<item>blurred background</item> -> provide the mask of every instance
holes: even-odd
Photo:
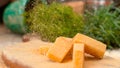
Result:
[[[119,0],[81,0],[81,1],[84,1],[86,3],[86,8],[92,10],[93,9],[96,10],[98,8],[102,6],[107,6],[113,3],[115,3],[115,6],[117,6],[118,7],[120,3],[120,1]],[[0,23],[3,23],[3,14],[5,9],[8,5],[15,1],[15,0],[0,0]],[[50,0],[48,0],[48,3]],[[60,0],[60,1],[63,1],[63,0]],[[53,0],[51,0],[52,2]],[[68,1],[68,0],[65,0]],[[69,0],[72,1],[72,0]],[[32,1],[32,0],[31,0]],[[34,0],[33,1],[34,1]],[[74,1],[74,0],[73,0]]]
[[[26,8],[33,9],[29,7],[33,7],[33,3],[35,1],[40,1],[38,0],[0,0],[0,47],[7,45],[12,45],[16,43],[30,40],[31,36],[33,39],[33,37],[37,37],[36,34],[30,34],[26,33],[26,21],[24,20],[24,16],[22,15],[25,11]],[[66,4],[70,6],[74,9],[74,11],[82,13],[80,12],[82,12],[83,14],[86,9],[90,11],[95,11],[102,7],[106,7],[112,5],[114,6],[111,9],[111,11],[115,11],[114,7],[115,8],[120,6],[120,0],[65,0]],[[116,55],[112,55],[114,58],[117,55],[119,58],[120,56],[118,53],[120,52],[120,49],[116,49],[118,50],[114,50],[112,51],[108,50],[106,54],[110,56],[111,56],[111,55],[110,54],[114,54]],[[81,5],[78,3],[66,3],[70,1],[72,2],[75,1],[80,1],[84,2],[80,4],[83,4]],[[118,38],[117,45],[115,47],[120,48],[119,40],[120,40],[119,38]],[[47,4],[48,3],[52,2],[54,0],[46,0]],[[64,0],[60,0],[57,2],[64,2]],[[94,37],[93,34],[91,34],[89,35]],[[114,47],[114,46],[114,45],[112,46],[108,48],[110,48]],[[79,7],[80,7],[82,6],[82,7],[80,10]],[[118,32],[120,31],[117,31],[118,35],[119,34]],[[102,39],[100,38],[99,38],[100,40]],[[100,13],[99,16],[101,15]],[[44,0],[42,0],[44,1],[46,1]],[[95,21],[97,21],[96,19]],[[111,43],[113,44],[115,43]]]
[[[86,7],[87,9],[95,9],[96,10],[98,8],[102,6],[107,6],[111,4],[114,2],[116,7],[117,6],[118,8],[119,4],[120,4],[120,1],[119,0],[80,0],[86,2]],[[3,14],[5,9],[8,5],[15,1],[15,0],[0,0],[0,23],[3,23]],[[48,0],[48,3],[50,0]],[[53,0],[51,0],[52,2]],[[70,0],[71,2],[72,0]],[[62,1],[62,0],[59,1]],[[73,0],[73,1],[75,1]],[[31,0],[32,1],[32,0]],[[34,0],[33,1],[34,1]]]

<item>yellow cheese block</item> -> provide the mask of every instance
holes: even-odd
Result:
[[[80,43],[75,43],[73,47],[73,68],[84,68],[84,44]]]
[[[87,36],[79,33],[73,38],[73,43],[84,43],[85,45],[85,52],[94,56],[97,58],[103,58],[104,54],[106,50],[106,45],[101,42]]]
[[[33,51],[35,53],[41,54],[42,55],[46,55],[46,53],[47,53],[49,49],[52,45],[51,46],[49,45],[44,45],[46,46],[41,46],[41,47]]]
[[[62,37],[58,37],[53,45],[54,46],[51,46],[47,53],[47,57],[52,60],[58,62],[62,62],[65,57],[71,49],[72,47],[72,39],[70,38]]]

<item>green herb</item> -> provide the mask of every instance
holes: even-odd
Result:
[[[53,3],[49,5],[42,4],[38,4],[33,7],[33,9],[29,10],[26,14],[26,21],[28,22],[29,28],[31,31],[36,33],[40,35],[42,40],[51,41],[53,41],[59,36],[73,37],[76,33],[82,33],[100,41],[108,45],[107,47],[111,49],[114,48],[120,47],[120,15],[120,9],[116,7],[114,11],[111,11],[112,6],[108,7],[104,7],[92,12],[86,11],[84,15],[84,24],[83,21],[83,17],[80,15],[73,12],[72,8],[64,5],[60,4],[53,2],[55,3]]]
[[[83,33],[92,37],[105,43],[108,45],[108,48],[119,47],[120,47],[120,18],[119,13],[120,15],[120,9],[116,8],[115,7],[115,11],[110,12],[112,11],[110,11],[112,7],[111,6],[109,7],[104,7],[98,10],[93,12],[88,12],[88,10],[85,14],[85,23],[86,23],[84,28],[84,32]]]
[[[26,18],[29,25],[30,30],[37,33],[41,36],[42,40],[53,41],[59,36],[73,37],[75,34],[81,31],[82,31],[83,23],[82,16],[78,14],[74,13],[74,12],[71,7],[70,7],[57,3],[53,2],[55,3],[49,4],[51,5],[40,4],[36,5],[32,10],[28,11],[26,15],[27,18]]]

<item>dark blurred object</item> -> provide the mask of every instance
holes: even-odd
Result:
[[[23,42],[27,42],[30,41],[30,36],[28,36],[27,34],[23,36],[22,40]]]
[[[4,6],[10,2],[10,0],[0,0],[0,8]]]
[[[115,7],[119,7],[120,5],[120,0],[113,0],[115,4]]]
[[[35,4],[35,0],[30,0],[26,5],[25,10],[28,11],[31,9],[33,9],[33,8]]]
[[[28,0],[30,1],[26,4],[25,11],[29,11],[29,10],[33,9],[34,6],[42,2],[40,1],[42,0]]]
[[[0,22],[1,24],[3,22],[2,17],[3,19],[3,14],[4,10],[8,4],[16,0],[0,0]]]
[[[86,8],[89,10],[96,10],[100,8],[101,7],[107,6],[113,3],[113,0],[86,0]]]
[[[22,39],[23,42],[26,42],[37,39],[40,39],[40,36],[34,33],[28,33],[24,35]]]
[[[0,23],[4,22],[2,20],[4,10],[8,3],[10,3],[11,0],[0,0]]]

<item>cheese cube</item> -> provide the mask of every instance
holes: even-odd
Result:
[[[53,45],[54,46],[51,46],[47,53],[47,57],[54,61],[58,62],[62,62],[65,57],[71,49],[72,47],[72,39],[70,38],[62,37],[58,37]]]
[[[46,54],[48,51],[50,47],[50,45],[48,46],[43,46],[38,49],[39,54],[43,55],[47,55]]]
[[[84,66],[84,44],[80,43],[75,43],[73,47],[73,68],[83,68]]]
[[[73,43],[84,43],[85,45],[85,52],[94,56],[97,58],[103,58],[104,54],[106,50],[106,45],[101,42],[87,36],[79,33],[73,38]]]

